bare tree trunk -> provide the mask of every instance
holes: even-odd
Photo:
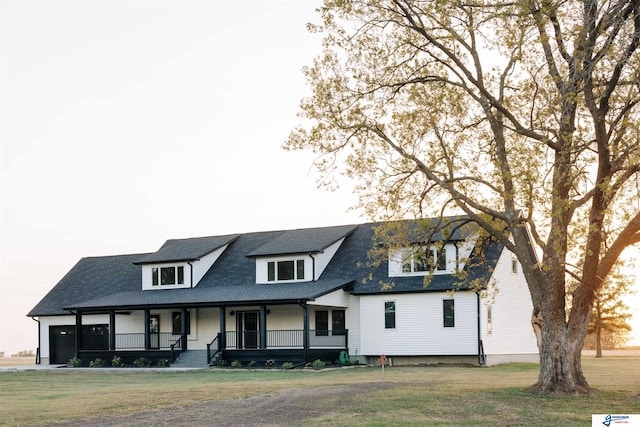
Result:
[[[537,391],[565,394],[582,394],[590,392],[590,388],[583,374],[581,364],[581,352],[583,344],[583,338],[571,334],[564,324],[555,324],[545,321],[542,331],[542,344],[540,356],[540,370],[538,380],[531,388]]]

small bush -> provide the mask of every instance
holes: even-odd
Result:
[[[219,359],[218,366],[223,367],[225,367],[229,365],[228,361],[224,359],[221,359],[220,361]]]
[[[248,365],[248,368],[251,369],[256,367],[257,366],[257,362],[255,361],[250,361]]]
[[[270,369],[274,367],[275,363],[275,361],[274,359],[270,359],[265,362],[265,367]]]
[[[89,367],[100,368],[103,366],[103,362],[102,359],[98,358],[94,359],[96,360],[90,361],[89,366]]]
[[[70,359],[68,363],[68,366],[73,367],[80,367],[82,366],[82,362],[79,358],[75,357],[71,359]]]
[[[139,359],[134,360],[133,365],[135,367],[147,367],[151,365],[151,361],[148,359],[144,357],[137,358]]]
[[[157,365],[159,367],[170,367],[170,363],[168,359],[164,358],[158,360]]]
[[[293,363],[291,362],[285,362],[280,366],[284,369],[289,369],[293,368]]]
[[[231,367],[236,368],[242,367],[241,366],[241,362],[237,360],[235,360],[231,362]]]
[[[122,367],[126,365],[122,362],[122,361],[121,357],[114,355],[111,361],[111,366],[114,367]]]
[[[316,360],[311,363],[313,364],[311,364],[314,369],[321,369],[326,367],[326,363],[319,359],[316,359]]]

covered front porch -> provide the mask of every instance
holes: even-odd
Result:
[[[132,364],[134,360],[144,357],[155,365],[165,362],[172,364],[179,362],[184,351],[198,356],[198,366],[229,365],[236,360],[243,365],[272,366],[288,362],[295,365],[320,360],[331,362],[338,360],[342,351],[349,353],[348,332],[345,323],[345,308],[337,307],[311,306],[303,302],[292,304],[263,304],[247,306],[227,305],[223,306],[157,307],[128,311],[111,309],[107,312],[76,311],[76,356],[85,367],[93,360],[100,357],[108,366],[115,355],[127,364]],[[97,318],[108,323],[96,323]]]

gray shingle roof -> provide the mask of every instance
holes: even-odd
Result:
[[[357,226],[355,225],[348,225],[346,226],[341,226],[318,228],[289,230],[283,232],[278,236],[264,245],[248,253],[247,256],[252,257],[308,253],[317,253],[321,252],[329,246],[353,232]]]
[[[170,262],[174,262],[195,261],[221,247],[230,243],[238,237],[238,234],[221,236],[213,236],[183,239],[175,239],[167,240],[157,252],[146,255],[135,262],[135,264],[146,264]]]
[[[421,276],[388,278],[388,262],[383,262],[376,266],[366,266],[369,252],[374,244],[374,224],[251,233],[195,239],[169,240],[157,253],[87,258],[81,259],[27,316],[36,316],[69,314],[68,308],[87,310],[149,307],[194,306],[269,303],[294,303],[298,301],[312,300],[327,293],[346,288],[356,295],[387,293],[440,291],[466,288],[472,279],[489,279],[503,247],[493,243],[485,247],[483,263],[468,269],[469,280],[461,285],[458,279],[450,275],[436,275],[426,289]],[[304,253],[322,250],[343,237],[344,241],[318,280],[314,282],[256,284],[256,260],[247,256]],[[142,290],[141,279],[141,267],[138,263],[193,259],[227,243],[228,247],[193,289],[180,289]],[[389,290],[381,291],[382,282],[393,284]],[[189,243],[194,243],[194,248],[189,248]],[[294,235],[301,239],[299,244]],[[289,242],[292,249],[286,249]],[[319,241],[313,242],[314,235]]]
[[[69,315],[68,311],[64,308],[87,300],[129,290],[134,286],[141,288],[141,267],[133,264],[134,261],[140,258],[146,254],[133,254],[129,255],[93,257],[82,258],[35,307],[29,312],[27,316],[56,315]]]

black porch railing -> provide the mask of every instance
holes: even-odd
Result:
[[[261,342],[261,335],[259,331],[251,330],[247,331],[227,331],[225,337],[226,349],[255,349],[259,348],[276,349],[304,349],[304,330],[266,330],[266,345]],[[309,348],[348,348],[348,330],[335,331],[325,330],[309,330]]]
[[[145,348],[145,333],[127,333],[125,334],[116,334],[116,349],[136,349]],[[179,334],[167,333],[151,333],[149,336],[149,349],[170,349],[172,344],[173,344],[181,337]]]

